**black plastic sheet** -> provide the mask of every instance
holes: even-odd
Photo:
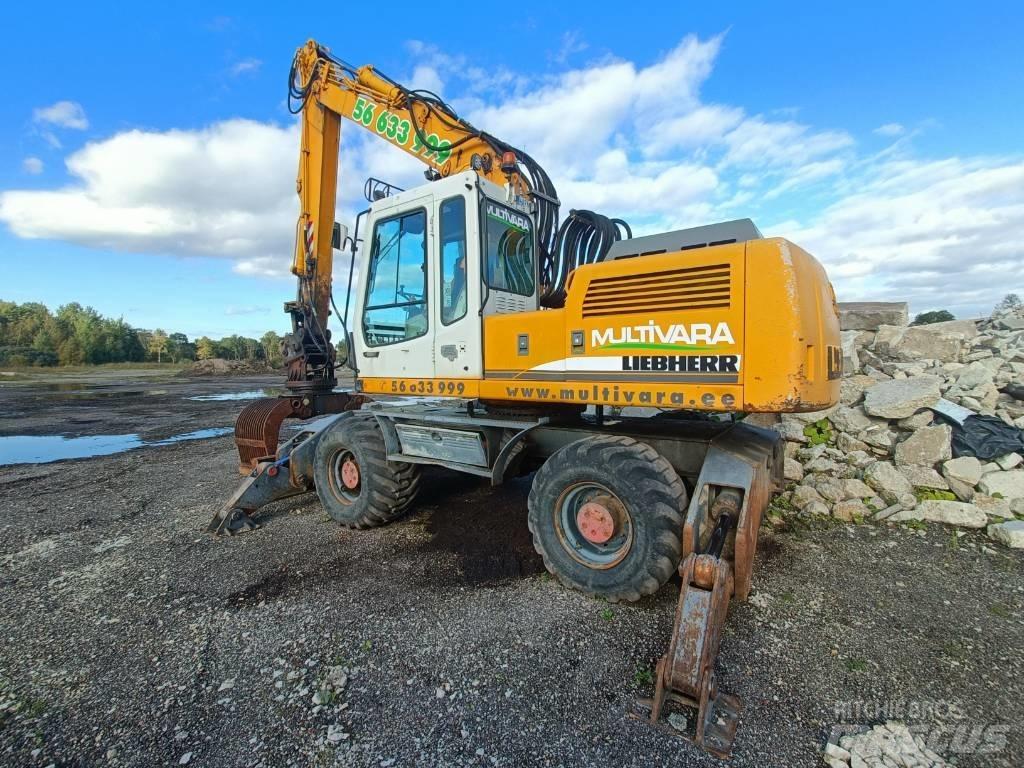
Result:
[[[954,457],[972,456],[982,460],[990,460],[1006,454],[1015,452],[1024,453],[1024,433],[1021,429],[1008,425],[997,417],[974,414],[968,417],[961,424],[951,420],[952,432],[952,453]]]

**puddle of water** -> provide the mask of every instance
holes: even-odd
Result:
[[[215,394],[191,396],[186,398],[187,400],[204,402],[217,401],[249,400],[276,395],[273,391],[262,389],[264,390],[256,390],[240,392],[220,393]]]
[[[148,442],[141,440],[137,434],[87,436],[70,438],[59,435],[33,436],[14,436],[0,437],[0,465],[47,463],[61,460],[110,455],[148,446],[163,446],[185,441],[203,439],[220,436],[232,432],[231,426],[198,430],[157,441]]]
[[[218,427],[197,430],[170,437],[162,440],[146,443],[146,445],[153,446],[164,446],[186,441],[211,438],[221,436],[232,432],[234,427]]]

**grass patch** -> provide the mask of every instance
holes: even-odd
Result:
[[[957,641],[948,641],[943,646],[943,651],[945,655],[954,660],[961,660],[967,657],[967,649],[963,644]]]
[[[614,613],[611,608],[604,608],[599,614],[602,619],[606,621],[612,620],[614,616]]]
[[[993,603],[988,608],[989,612],[994,616],[1007,619],[1011,617],[1011,612],[1008,607],[1001,603]]]
[[[821,419],[804,427],[803,433],[808,439],[809,444],[813,446],[827,443],[832,441],[833,436],[832,427],[828,419]]]
[[[633,684],[638,687],[640,686],[653,684],[653,670],[648,666],[638,666],[635,670],[633,676]]]
[[[914,494],[918,501],[933,500],[957,501],[957,498],[954,493],[944,490],[929,488],[914,486]]]
[[[863,672],[867,670],[868,666],[867,660],[860,658],[852,658],[844,660],[845,666],[848,672]]]

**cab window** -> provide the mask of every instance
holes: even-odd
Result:
[[[465,316],[467,309],[466,228],[465,200],[461,195],[441,202],[439,223],[441,263],[441,320],[444,325],[450,324]]]
[[[483,217],[485,273],[487,284],[490,288],[528,296],[533,294],[535,282],[534,239],[530,218],[519,212],[488,200],[485,204]]]
[[[425,210],[419,210],[376,223],[371,243],[371,254],[363,319],[364,335],[369,346],[381,346],[410,340],[425,335],[427,331],[426,279],[427,257],[425,230],[426,220]]]

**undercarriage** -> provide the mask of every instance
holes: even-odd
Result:
[[[258,526],[258,509],[272,501],[316,490],[327,511],[343,525],[359,528],[384,524],[404,513],[414,502],[421,465],[432,465],[488,478],[492,485],[537,470],[530,497],[530,529],[548,568],[567,586],[610,600],[634,600],[658,590],[676,570],[682,584],[668,651],[657,664],[653,698],[639,702],[636,715],[721,757],[730,755],[742,707],[739,699],[718,690],[714,667],[730,600],[745,600],[749,594],[758,527],[773,493],[781,489],[783,456],[777,434],[736,421],[693,420],[678,412],[646,416],[606,415],[602,409],[522,409],[472,400],[420,401],[408,398],[373,402],[358,394],[333,393],[263,399],[248,406],[238,419],[235,432],[244,481],[209,524],[210,532],[232,535]],[[664,723],[667,712],[677,705],[697,710],[686,733]],[[301,419],[297,432],[278,446],[280,427],[289,418]]]

